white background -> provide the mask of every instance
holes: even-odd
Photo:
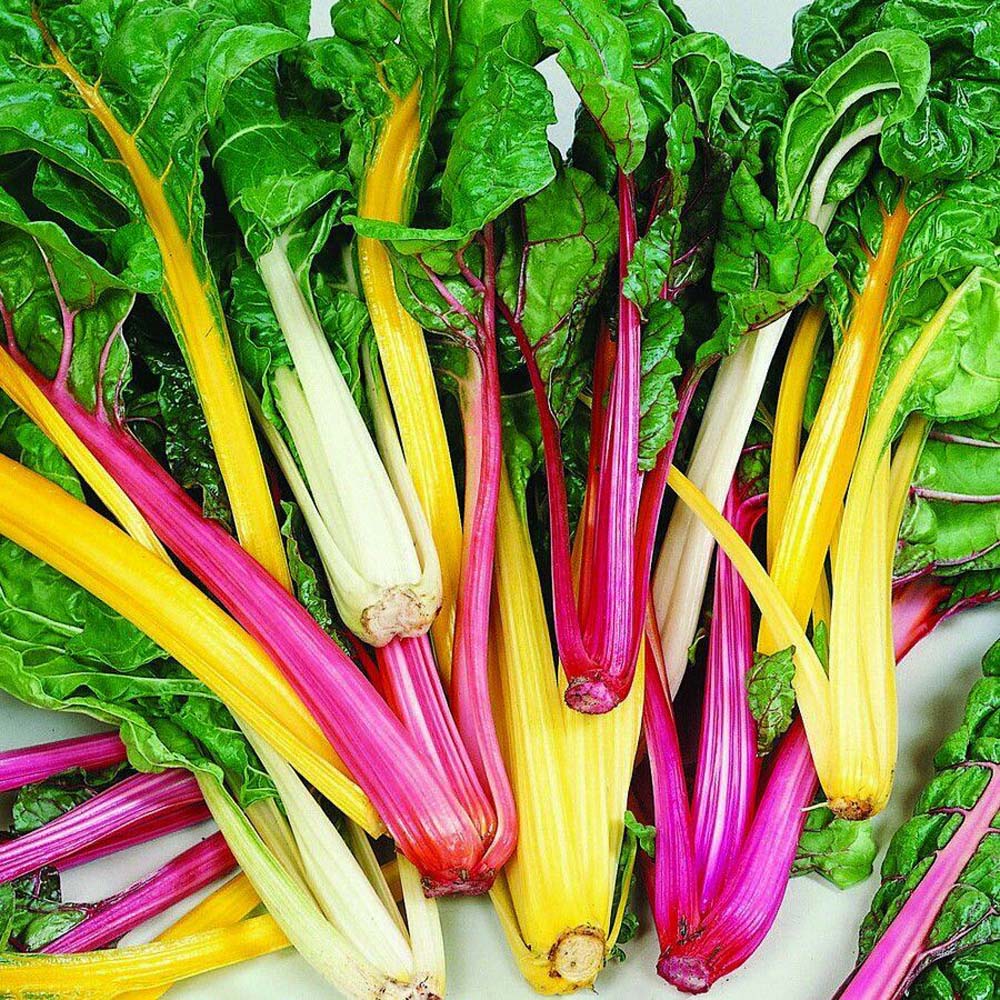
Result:
[[[770,937],[742,970],[711,990],[715,1000],[828,1000],[853,964],[857,930],[877,880],[842,893],[819,879],[806,878],[793,881]],[[1000,631],[1000,607],[964,614],[925,640],[901,667],[899,688],[901,708],[900,757],[893,799],[875,825],[883,849],[889,835],[910,813],[917,794],[932,774],[931,758],[939,742],[960,723],[965,697],[978,675],[980,657]],[[518,1000],[535,996],[520,978],[488,902],[481,900],[444,901],[442,911],[448,954],[448,996],[460,1000]],[[798,0],[686,0],[683,6],[697,29],[718,31],[748,55],[772,66],[784,60],[789,50],[791,17]],[[178,985],[169,995],[177,1000],[241,1000],[269,993],[282,1000],[312,1000],[334,994],[296,955],[288,951]],[[69,873],[64,881],[66,899],[95,900],[114,892],[157,867],[210,830],[206,828],[174,835]],[[637,940],[627,946],[628,961],[603,972],[595,990],[605,1000],[643,1000],[680,996],[654,975],[657,947],[647,914]],[[0,693],[0,749],[31,744],[88,731],[94,727],[81,717],[42,712],[24,707]],[[177,918],[193,901],[187,901],[127,940],[145,940]],[[315,3],[314,32],[329,33],[325,2]],[[553,140],[565,146],[566,126],[554,129]],[[571,107],[569,92],[562,88],[562,111]]]

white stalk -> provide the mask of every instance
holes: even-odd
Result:
[[[237,860],[271,914],[304,959],[332,985],[346,996],[358,1000],[410,1000],[427,995],[418,985],[389,977],[371,963],[365,955],[357,951],[341,930],[328,921],[315,901],[279,864],[254,830],[243,812],[215,779],[206,776],[199,779],[203,796]]]
[[[315,506],[340,554],[328,571],[337,574],[335,594],[342,617],[367,641],[381,646],[397,635],[415,635],[426,631],[440,602],[440,593],[422,593],[423,570],[404,510],[364,421],[331,352],[315,312],[301,288],[287,258],[284,237],[256,261],[293,360],[295,372],[284,369],[275,374],[275,391],[280,409],[299,452]]]
[[[759,331],[745,335],[733,353],[721,362],[698,432],[686,476],[718,510],[722,509],[769,370],[789,317],[787,313]],[[688,663],[688,652],[697,631],[714,545],[711,535],[684,504],[677,504],[672,513],[654,571],[652,593],[661,639],[666,681],[672,695],[677,693]],[[810,188],[808,220],[825,234],[838,205],[824,201],[837,166],[852,149],[880,132],[885,120],[880,118],[840,139],[817,166]]]
[[[329,921],[339,929],[351,947],[387,977],[401,981],[411,980],[414,972],[413,958],[407,939],[335,827],[290,765],[262,742],[247,735],[273,780],[284,805],[313,895]],[[390,911],[398,914],[394,902]]]

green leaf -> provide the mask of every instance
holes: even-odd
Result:
[[[1000,894],[1000,839],[994,827],[1000,799],[996,766],[1000,758],[1000,677],[995,676],[1000,644],[996,644],[983,661],[986,674],[971,690],[962,727],[946,740],[934,761],[938,771],[917,802],[913,817],[899,828],[893,836],[882,867],[882,882],[860,931],[860,954],[863,961],[890,927],[895,926],[899,934],[912,934],[903,968],[920,971],[919,977],[899,978],[899,995],[972,999],[991,996],[1000,934],[1000,923],[996,916]],[[927,880],[952,868],[960,875],[945,880],[918,899],[911,894]],[[892,968],[865,970],[871,977],[900,975],[900,956],[895,955]],[[928,917],[933,918],[929,929],[924,929]]]
[[[682,101],[692,108],[697,121],[709,137],[716,136],[723,114],[729,102],[734,76],[733,57],[729,46],[720,36],[709,33],[692,33],[675,41],[673,48],[674,72],[678,103]]]
[[[4,884],[0,886],[0,952],[14,950],[25,952],[38,952],[51,942],[66,933],[88,916],[89,908],[87,904],[63,904],[59,872],[53,867],[43,867],[38,871]]]
[[[590,379],[593,353],[586,326],[618,247],[618,215],[613,200],[600,189],[589,175],[574,168],[563,168],[549,185],[523,203],[505,228],[505,247],[497,271],[497,289],[509,312],[520,320],[529,343],[538,346],[534,356],[548,391],[549,406],[558,421],[566,421],[580,392]],[[510,349],[521,365],[517,348]]]
[[[660,452],[667,444],[672,436],[677,405],[676,382],[682,372],[682,366],[678,358],[678,347],[684,332],[684,317],[678,306],[666,300],[658,300],[649,308],[649,317],[642,334],[641,355],[639,466],[643,471],[652,469]]]
[[[722,321],[714,336],[699,348],[699,360],[729,352],[743,332],[759,328],[797,305],[831,271],[834,261],[819,230],[809,222],[798,219],[779,219],[745,164],[740,164],[723,201],[721,228],[716,242],[712,285],[720,297],[719,305]]]
[[[12,807],[12,833],[19,836],[37,829],[91,798],[123,777],[128,765],[121,764],[99,771],[70,770],[45,781],[22,787],[17,794]]]
[[[777,156],[778,216],[783,219],[815,216],[826,199],[825,184],[819,192],[810,191],[823,152],[831,142],[842,142],[845,155],[852,147],[851,136],[864,136],[863,129],[882,118],[886,128],[910,116],[923,99],[930,76],[930,55],[926,44],[917,35],[899,30],[887,30],[869,35],[824,69],[809,88],[794,101],[786,119]]]
[[[795,671],[793,660],[794,648],[790,647],[770,655],[755,653],[753,664],[747,676],[748,699],[750,710],[757,723],[757,746],[759,755],[764,756],[771,750],[775,742],[790,726],[795,703],[795,695],[792,683]]]
[[[556,170],[548,145],[547,130],[556,120],[552,97],[542,76],[533,68],[509,59],[501,51],[489,55],[465,88],[466,110],[456,124],[441,180],[441,192],[453,229],[466,234],[477,232],[516,202],[540,190],[554,178]]]
[[[546,45],[557,51],[557,62],[563,68],[614,155],[619,168],[626,173],[633,172],[643,159],[649,123],[635,74],[628,30],[623,22],[600,0],[541,0],[532,5],[540,33]]]
[[[811,873],[819,875],[841,889],[847,889],[865,880],[871,875],[878,848],[872,833],[870,821],[850,821],[838,818],[825,806],[809,809],[792,870],[793,876]]]

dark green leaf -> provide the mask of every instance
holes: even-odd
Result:
[[[776,741],[790,726],[795,703],[795,695],[792,683],[795,671],[793,660],[794,648],[790,647],[770,655],[755,653],[753,665],[747,675],[747,688],[750,711],[757,723],[757,740],[758,754],[762,756],[768,753]]]

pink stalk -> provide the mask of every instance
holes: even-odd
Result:
[[[929,965],[940,958],[954,953],[968,927],[960,929],[956,935],[934,944],[928,938],[945,901],[960,881],[963,872],[985,837],[1000,832],[994,822],[1000,807],[1000,764],[978,763],[965,765],[983,770],[988,774],[988,782],[975,805],[968,809],[956,807],[949,810],[962,816],[961,824],[944,846],[937,851],[931,864],[870,952],[837,993],[838,1000],[897,1000],[905,996],[917,976]]]
[[[591,444],[600,448],[600,465],[595,487],[595,533],[593,537],[592,571],[581,579],[579,605],[583,642],[593,666],[575,662],[563,662],[569,682],[565,700],[571,708],[590,714],[601,714],[614,708],[628,692],[634,672],[645,606],[622,597],[635,594],[636,559],[635,536],[643,478],[639,465],[641,315],[637,305],[620,291],[616,355],[607,410],[600,441]],[[619,171],[619,278],[621,287],[633,255],[637,235],[634,179]]]
[[[647,669],[645,673],[644,731],[649,762],[654,806],[654,823],[656,831],[655,856],[652,863],[645,866],[648,892],[661,949],[686,935],[689,928],[698,926],[700,919],[700,894],[684,769],[671,702],[660,679],[660,671],[652,665],[661,656],[654,615],[647,614]]]
[[[211,814],[205,802],[196,802],[170,811],[165,814],[155,814],[137,822],[128,824],[108,836],[91,843],[86,847],[64,857],[57,866],[60,871],[65,871],[91,862],[134,846],[140,845],[209,820]]]
[[[0,883],[9,881],[47,864],[58,867],[61,860],[76,854],[113,835],[119,828],[142,822],[154,816],[163,816],[202,800],[197,781],[188,773],[170,769],[162,774],[138,774],[127,778],[37,829],[0,845]]]
[[[81,439],[139,508],[161,540],[265,649],[303,701],[351,773],[370,798],[401,850],[421,872],[428,893],[479,890],[481,883],[467,884],[468,873],[483,871],[485,848],[474,821],[465,813],[455,793],[440,781],[434,768],[372,685],[300,604],[215,522],[204,518],[194,502],[111,413],[102,408],[90,413],[73,397],[65,380],[51,382],[34,369],[14,342],[8,342],[11,355],[27,371]],[[72,315],[64,314],[64,339],[72,345]]]
[[[750,830],[739,850],[740,864],[732,866],[713,907],[687,936],[681,936],[664,950],[657,967],[658,974],[684,993],[704,993],[716,980],[742,965],[766,936],[781,904],[805,818],[804,807],[815,794],[816,778],[804,730],[798,719],[782,741]]]
[[[661,976],[685,993],[705,993],[717,979],[739,968],[756,950],[767,935],[780,908],[788,884],[807,809],[816,797],[818,782],[801,721],[797,718],[777,749],[774,764],[746,836],[737,845],[735,853],[713,904],[687,935],[659,935],[663,952],[657,968]],[[897,598],[893,603],[896,662],[941,619],[932,619],[932,625],[909,607],[901,614]],[[654,741],[646,733],[652,759]],[[917,629],[908,628],[907,621],[916,620]],[[882,995],[875,993],[871,1000],[882,1000]],[[658,929],[661,920],[654,906]],[[927,609],[926,601],[916,610]]]
[[[749,593],[732,564],[721,550],[717,553],[713,606],[698,761],[692,803],[696,862],[701,888],[701,907],[707,911],[740,857],[740,849],[754,809],[759,768],[756,743],[756,727],[750,710],[746,690],[747,674],[753,662],[752,625]],[[742,502],[735,483],[725,503],[724,514],[748,544],[765,507],[760,496]]]
[[[105,947],[115,942],[127,933],[234,870],[237,864],[221,833],[215,833],[171,860],[159,869],[120,892],[86,908],[87,916],[73,928],[41,949],[42,953],[53,954],[79,953]]]
[[[0,753],[0,792],[8,791],[46,780],[71,769],[98,770],[122,763],[126,760],[126,750],[116,731],[83,736],[35,746],[16,749]]]
[[[451,687],[451,698],[459,731],[481,785],[488,788],[496,812],[490,828],[482,832],[486,847],[480,867],[482,889],[488,888],[501,866],[510,858],[516,844],[517,824],[513,795],[499,747],[491,706],[488,670],[488,639],[500,474],[503,459],[499,369],[497,357],[496,324],[495,252],[492,224],[483,231],[484,278],[477,288],[482,294],[482,318],[476,322],[478,338],[469,353],[479,371],[461,384],[461,402],[465,448],[465,479],[463,553],[457,608]]]

